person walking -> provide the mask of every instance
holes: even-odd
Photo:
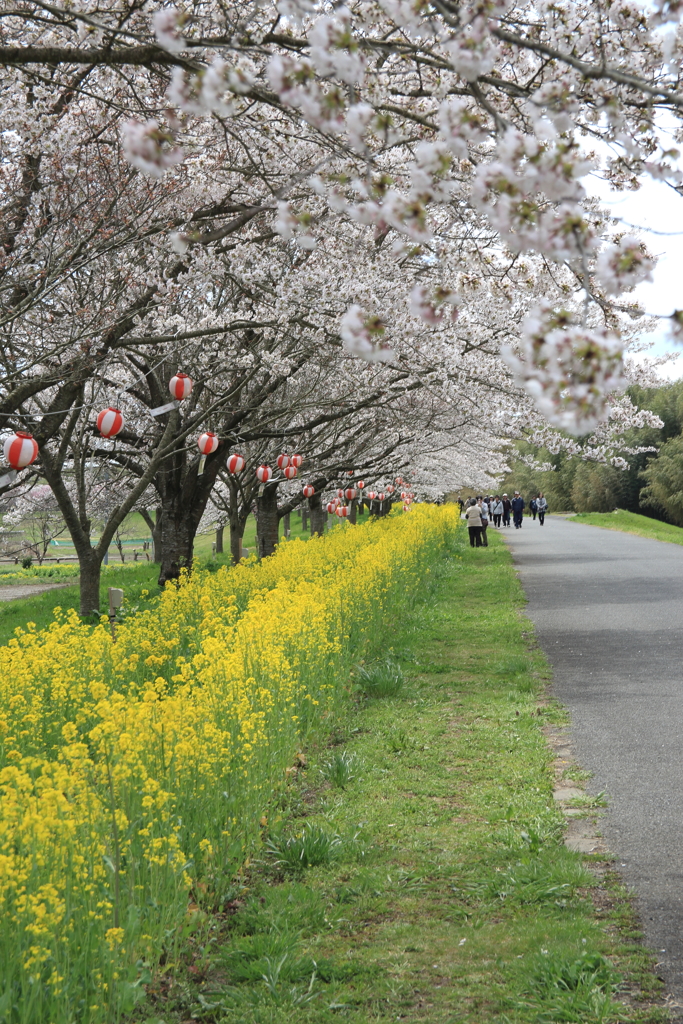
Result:
[[[481,536],[482,530],[481,511],[479,506],[476,501],[469,506],[465,514],[467,520],[470,542],[471,547],[482,547],[482,541]]]
[[[482,527],[481,531],[482,543],[483,546],[488,547],[487,533],[487,529],[489,521],[489,505],[486,499],[480,498],[478,502],[480,509],[480,514]]]
[[[496,495],[493,501],[492,508],[493,521],[496,528],[500,528],[503,511],[503,504],[500,496]]]
[[[548,503],[543,494],[544,493],[540,493],[537,499],[537,506],[539,521],[540,525],[544,525],[544,519],[546,514],[547,508]]]
[[[514,525],[516,529],[520,529],[523,524],[523,512],[525,507],[525,503],[519,492],[515,491],[511,504],[513,516]]]
[[[510,527],[511,503],[508,498],[507,494],[504,494],[502,498],[503,512],[502,517],[503,527]]]
[[[530,501],[529,507],[534,521],[536,520],[537,508],[537,496],[533,496]]]

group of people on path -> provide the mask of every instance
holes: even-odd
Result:
[[[492,518],[495,528],[510,527],[511,516],[516,529],[521,529],[523,522],[524,510],[526,505],[519,491],[515,491],[513,498],[509,499],[507,494],[486,497],[482,496],[469,499],[464,505],[464,513],[468,526],[471,547],[488,546],[487,529]],[[541,492],[530,499],[529,510],[535,522],[537,515],[540,525],[543,525],[547,508],[547,501]],[[463,502],[458,498],[462,509]]]

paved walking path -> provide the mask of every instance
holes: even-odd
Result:
[[[49,583],[27,584],[0,585],[0,602],[5,602],[21,598],[31,597],[53,589],[59,589],[73,584],[76,580],[72,580],[67,583]]]
[[[543,527],[526,517],[522,530],[505,529],[528,601],[528,614],[535,623],[540,644],[553,665],[556,694],[571,710],[573,746],[578,761],[595,774],[588,787],[594,793],[605,790],[611,807],[603,822],[603,832],[627,883],[637,892],[647,942],[659,955],[661,973],[678,1002],[683,1004],[683,547],[550,517]]]

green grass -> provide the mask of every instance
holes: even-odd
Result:
[[[139,513],[132,513],[125,521],[124,537],[125,535],[124,552],[126,564],[134,559],[133,551],[137,548],[141,562],[146,560],[142,547],[144,540],[151,540],[149,530]],[[58,539],[58,545],[49,547],[47,555],[50,559],[60,558],[69,560],[66,564],[72,563],[75,558],[75,550],[67,534]],[[195,541],[195,556],[201,558],[209,558],[212,553],[212,546],[215,540],[215,531],[212,530],[204,534],[199,534]],[[242,544],[251,553],[256,552],[256,519],[250,515],[247,520]],[[307,539],[310,535],[310,529],[303,531],[300,511],[294,511],[290,517],[290,535],[292,539],[300,538]],[[118,549],[112,541],[109,551],[110,563],[116,563],[120,561]],[[3,563],[0,568],[1,574],[10,573],[21,567],[10,563]],[[226,526],[224,537],[224,547],[229,551],[229,530]],[[368,517],[367,511],[363,516],[359,516],[358,523],[364,522]],[[284,538],[284,525],[280,522],[280,538]],[[53,561],[43,563],[47,566],[55,565]]]
[[[581,513],[571,517],[567,521],[586,524],[629,533],[662,541],[678,544],[683,544],[683,529],[679,527],[627,511],[619,510],[612,513]]]
[[[563,847],[563,818],[552,798],[551,755],[542,731],[543,724],[566,720],[562,709],[542,699],[548,668],[522,612],[523,597],[504,542],[493,534],[488,549],[471,550],[461,529],[453,553],[437,560],[411,613],[388,629],[381,660],[352,670],[348,714],[334,724],[329,745],[298,755],[288,795],[274,821],[264,821],[262,854],[236,881],[214,916],[199,923],[185,953],[185,973],[172,985],[161,974],[152,981],[140,1020],[174,1024],[191,1019],[227,1024],[364,1024],[404,1020],[443,1024],[538,1024],[553,1022],[662,1022],[669,1019],[658,998],[662,986],[653,973],[654,959],[642,948],[632,905],[606,859],[580,857]],[[386,685],[395,665],[401,669],[401,686]]]
[[[17,628],[25,628],[28,622],[34,623],[37,629],[45,628],[53,621],[55,608],[79,609],[79,589],[77,584],[57,588],[29,597],[0,602],[0,644],[6,644]],[[159,571],[158,565],[144,562],[129,566],[111,565],[104,570],[100,588],[100,607],[103,612],[107,607],[107,588],[112,587],[124,588],[124,613],[149,604],[158,594],[157,579]],[[42,582],[22,579],[23,583]]]

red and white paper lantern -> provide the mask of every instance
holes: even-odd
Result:
[[[376,499],[377,495],[378,494],[374,491],[369,491],[366,497],[370,500],[372,501]]]
[[[280,454],[277,459],[277,465],[280,470],[283,470],[290,466],[291,461],[290,456],[285,454]]]
[[[364,481],[360,480],[357,483],[357,487],[359,491],[363,490],[365,486]]]
[[[297,468],[292,466],[286,466],[283,470],[284,476],[288,479],[292,479],[296,477],[298,473]]]
[[[303,458],[300,454],[294,454],[289,457],[290,459],[290,464],[296,468],[300,468],[302,464]]]
[[[344,496],[344,490],[345,489],[341,488],[337,490],[337,497],[341,500]]]
[[[344,518],[348,517],[349,513],[349,506],[341,505],[336,508],[336,515],[340,517],[340,518]]]
[[[227,465],[228,471],[232,474],[240,473],[244,468],[245,464],[245,460],[240,454],[233,454],[228,458]]]
[[[193,382],[187,374],[178,371],[171,379],[169,383],[169,391],[172,397],[177,401],[181,401],[189,396],[192,390]]]
[[[357,492],[355,488],[352,487],[345,489],[344,494],[345,498],[350,501],[354,500],[357,496]]]
[[[404,504],[403,507],[403,511],[406,512],[410,510],[410,505],[408,504]]]
[[[394,492],[395,488],[393,485],[389,484],[388,486],[387,484],[386,490],[388,494],[392,494]]]
[[[313,485],[308,484],[304,484],[302,488],[302,492],[304,497],[308,498],[312,497],[315,493],[315,489]]]
[[[6,460],[14,470],[21,470],[34,462],[38,454],[38,445],[32,435],[18,431],[8,437],[4,443],[4,455]]]
[[[403,480],[402,477],[396,477],[395,480],[395,484],[399,486],[403,484]]]
[[[202,455],[206,456],[211,454],[217,450],[219,443],[219,438],[215,433],[208,431],[200,435],[197,441],[198,448]]]
[[[96,423],[97,427],[102,437],[109,439],[115,436],[122,430],[124,423],[122,413],[117,409],[110,407],[98,413]]]
[[[337,508],[335,501],[329,501],[326,506],[326,510],[328,514],[334,514]]]
[[[270,480],[272,476],[272,468],[266,465],[262,465],[258,467],[256,472],[257,478],[260,482],[264,483]]]
[[[379,492],[377,496],[377,497],[380,502],[384,501],[386,496],[384,492]]]

